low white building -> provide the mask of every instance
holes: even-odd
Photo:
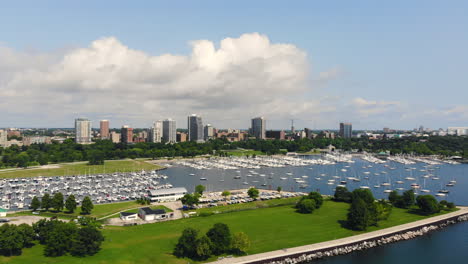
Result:
[[[151,202],[160,202],[171,201],[175,201],[183,197],[187,192],[186,188],[182,187],[179,187],[175,188],[164,189],[154,190],[149,190],[148,193],[148,200],[149,198]]]
[[[120,219],[124,221],[129,221],[136,220],[138,217],[137,213],[121,212],[120,215]]]
[[[174,214],[172,213],[166,213],[166,211],[162,209],[158,209],[154,210],[148,207],[142,207],[144,208],[139,208],[138,215],[141,219],[146,221],[157,220],[163,220],[165,219],[172,218]]]

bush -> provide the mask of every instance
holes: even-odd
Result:
[[[253,199],[256,200],[258,198],[259,194],[259,190],[255,188],[250,188],[247,193],[248,193],[248,196]]]
[[[307,198],[311,199],[315,201],[315,208],[317,209],[321,207],[323,203],[323,198],[321,194],[317,192],[310,192],[307,197]]]
[[[416,201],[417,205],[423,214],[432,214],[440,212],[440,207],[436,199],[431,195],[421,195],[417,197]]]
[[[235,253],[239,255],[242,254],[244,254],[250,246],[250,242],[249,238],[245,233],[241,232],[234,234],[232,239],[231,248],[233,251]]]
[[[307,198],[304,198],[299,201],[296,206],[297,210],[299,213],[308,214],[313,212],[317,206],[315,200]]]

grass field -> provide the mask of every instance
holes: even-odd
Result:
[[[19,178],[26,177],[49,176],[54,176],[75,175],[89,173],[95,174],[98,173],[103,173],[124,172],[142,170],[152,170],[161,168],[161,166],[155,165],[139,160],[119,160],[113,161],[105,161],[105,165],[87,165],[87,162],[82,162],[58,164],[51,164],[59,166],[56,168],[36,168],[26,169],[4,170],[5,171],[0,170],[0,178]]]
[[[136,209],[140,207],[144,207],[144,205],[137,204],[135,201],[130,201],[126,202],[114,203],[106,204],[102,204],[94,205],[94,208],[89,216],[99,218],[103,217],[129,209]],[[81,207],[78,207],[76,211],[72,214],[64,212],[60,212],[56,213],[52,212],[46,212],[40,211],[39,216],[56,216],[63,219],[70,219],[75,218],[80,215]],[[24,211],[13,214],[7,216],[33,215],[32,211]]]
[[[39,245],[24,250],[22,256],[12,257],[0,257],[0,263],[94,263],[105,264],[116,263],[120,264],[141,263],[167,263],[172,264],[192,262],[186,259],[177,259],[171,253],[183,229],[189,227],[197,228],[204,233],[214,224],[219,222],[226,223],[230,228],[232,232],[244,232],[250,237],[251,247],[247,252],[251,254],[315,243],[354,235],[362,233],[346,229],[340,225],[340,221],[345,220],[349,204],[326,201],[320,209],[311,214],[298,214],[290,205],[212,215],[207,217],[198,217],[158,223],[127,227],[107,227],[103,230],[106,240],[103,244],[100,252],[93,257],[79,258],[65,256],[54,258],[47,258],[43,256],[43,248]],[[379,227],[372,227],[367,231],[371,231],[423,219],[426,217],[410,213],[402,209],[394,208],[389,220],[380,222]]]
[[[247,149],[237,149],[235,150],[229,150],[225,151],[230,155],[235,156],[247,156],[247,155],[251,156],[255,154],[256,155],[264,155],[266,154],[260,151],[258,151]]]

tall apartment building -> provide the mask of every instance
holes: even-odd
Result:
[[[266,121],[264,117],[256,117],[251,120],[251,132],[255,138],[256,137],[258,139],[265,139],[266,137]]]
[[[205,141],[210,139],[214,138],[214,128],[211,124],[207,124],[204,128],[204,137]]]
[[[176,121],[169,118],[170,119],[163,120],[163,129],[162,138],[164,142],[173,143],[177,142],[176,125]]]
[[[352,136],[352,123],[340,123],[340,129],[339,133],[340,137],[345,138],[351,138]]]
[[[203,142],[204,138],[204,131],[203,127],[202,118],[201,117],[196,115],[197,114],[193,114],[189,116],[188,117],[188,140],[191,141]]]
[[[150,129],[149,134],[149,141],[155,143],[160,143],[162,139],[163,133],[163,122],[161,121],[156,121],[152,123],[154,124],[153,125]]]
[[[91,125],[91,121],[85,118],[78,118],[76,119],[75,120],[75,142],[79,144],[88,144],[92,143]]]
[[[109,121],[107,120],[101,120],[100,123],[100,135],[101,139],[109,139]]]
[[[123,125],[121,129],[121,142],[124,143],[132,143],[133,141],[133,128],[132,128],[127,125]]]
[[[111,132],[109,138],[113,143],[120,143],[121,141],[121,134],[116,132]]]
[[[7,131],[5,130],[0,130],[0,147],[7,147]]]

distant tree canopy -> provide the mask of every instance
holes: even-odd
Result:
[[[47,144],[35,144],[28,146],[20,146],[14,145],[7,148],[0,148],[0,167],[26,167],[32,165],[63,162],[84,161],[89,161],[89,164],[101,164],[105,160],[132,158],[150,158],[173,157],[177,156],[186,157],[215,153],[224,155],[229,150],[240,148],[251,149],[269,154],[278,154],[285,150],[289,152],[306,151],[317,148],[324,148],[331,144],[340,149],[348,151],[354,149],[371,152],[389,151],[393,154],[421,154],[425,155],[436,154],[449,156],[456,155],[468,158],[468,137],[444,136],[446,137],[433,136],[423,139],[416,137],[394,138],[388,138],[380,140],[370,140],[365,137],[348,139],[337,138],[333,139],[322,138],[308,139],[301,139],[292,141],[270,140],[258,140],[254,139],[236,142],[229,142],[225,138],[210,140],[204,143],[188,142],[182,142],[174,144],[154,143],[138,143],[132,144],[114,143],[109,140],[96,140],[95,144],[85,145],[77,144],[71,139],[67,139],[61,144],[57,143]]]

